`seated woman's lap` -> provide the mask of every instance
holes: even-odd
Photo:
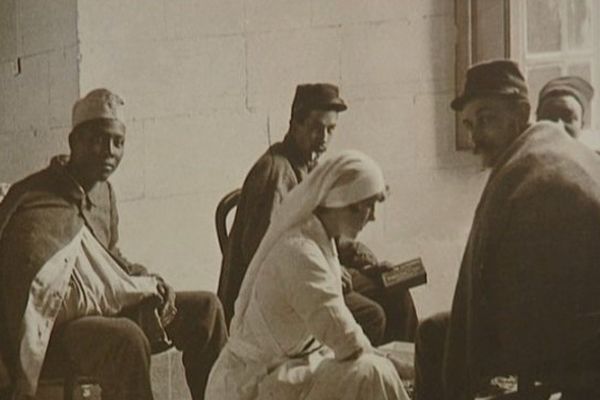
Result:
[[[304,384],[296,385],[292,383],[282,381],[277,370],[264,378],[260,385],[257,400],[286,399],[318,400],[325,399],[339,400],[365,398],[376,400],[381,399],[399,399],[403,400],[408,398],[393,364],[387,358],[373,354],[364,354],[355,360],[339,361],[332,358],[327,358],[323,360],[312,374],[311,381],[308,385]]]

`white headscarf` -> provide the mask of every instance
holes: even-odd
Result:
[[[244,317],[245,311],[249,302],[257,275],[266,257],[275,243],[282,237],[285,232],[309,219],[315,209],[320,206],[336,208],[350,205],[386,192],[386,186],[381,169],[373,160],[359,151],[349,150],[340,153],[323,161],[298,185],[289,192],[278,207],[273,213],[269,227],[256,252],[250,263],[235,305],[234,319],[232,323],[232,330],[235,330],[236,320],[241,321]]]

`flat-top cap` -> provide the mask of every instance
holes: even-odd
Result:
[[[519,69],[518,64],[510,60],[495,60],[474,65],[467,72],[465,85],[463,93],[454,99],[451,103],[451,108],[456,111],[461,111],[466,103],[475,98],[493,96],[507,96],[528,99],[528,89],[524,78]]]
[[[590,103],[594,94],[594,90],[590,83],[581,77],[575,76],[563,76],[551,80],[545,84],[543,88],[540,90],[538,104],[538,111],[543,102],[552,97],[566,95],[572,96],[581,104],[584,114],[589,110]]]
[[[327,83],[316,83],[314,84],[301,84],[297,86],[292,106],[292,114],[296,113],[299,110],[332,110],[340,112],[347,109],[345,102],[339,97],[339,88],[335,85]]]

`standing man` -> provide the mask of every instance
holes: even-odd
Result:
[[[475,150],[492,171],[477,208],[460,270],[450,314],[436,316],[420,324],[416,342],[416,396],[417,400],[440,399],[469,399],[492,376],[504,374],[527,374],[538,380],[547,381],[565,371],[583,377],[583,372],[599,366],[600,296],[600,163],[596,154],[577,141],[571,139],[558,124],[544,121],[529,125],[528,121],[530,108],[525,81],[516,63],[505,59],[476,65],[469,69],[463,93],[450,104],[474,139]],[[582,385],[573,391],[563,390],[564,399],[598,399],[598,388],[591,390]]]
[[[151,350],[161,351],[171,340],[182,352],[188,385],[194,400],[203,399],[208,374],[227,336],[221,305],[213,294],[202,292],[176,293],[164,280],[122,257],[118,249],[118,219],[115,194],[107,178],[116,170],[124,153],[126,131],[122,110],[124,104],[120,97],[105,89],[95,89],[74,104],[73,111],[73,128],[69,136],[70,156],[54,157],[50,166],[13,185],[0,206],[0,328],[2,358],[9,373],[9,383],[16,398],[34,396],[42,369],[50,373],[60,369],[98,378],[104,398],[120,400],[151,400],[152,396],[149,367]]]
[[[594,94],[593,88],[589,82],[577,76],[565,76],[553,79],[546,83],[539,93],[538,107],[536,112],[538,121],[541,120],[562,121],[568,133],[575,138],[579,138],[584,127],[584,116],[590,112],[590,104]]]
[[[326,151],[338,120],[338,113],[347,110],[345,102],[340,98],[338,87],[327,83],[303,84],[297,87],[292,107],[289,129],[283,141],[274,144],[259,158],[246,177],[224,257],[219,286],[219,295],[224,305],[226,317],[230,321],[234,311],[234,304],[247,268],[267,229],[273,210],[281,201],[284,195],[304,179],[315,165],[319,156]],[[384,339],[386,320],[385,312],[381,305],[357,292],[352,290],[352,276],[345,270],[344,285],[346,302],[357,321],[374,344],[380,344]],[[393,300],[386,299],[386,311],[395,314],[392,319],[396,323],[388,328],[407,333],[405,337],[412,338],[416,325],[416,313],[409,292],[404,292]],[[366,257],[353,257],[357,253],[351,249],[360,247],[348,245],[343,252],[348,260],[354,258],[361,259]],[[373,290],[374,284],[363,284],[364,278],[358,283]]]

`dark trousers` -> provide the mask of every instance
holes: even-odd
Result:
[[[67,366],[77,374],[95,377],[100,382],[103,400],[149,400],[153,399],[149,372],[151,352],[150,345],[142,329],[130,319],[123,317],[110,317],[92,316],[78,319],[65,324],[53,332],[44,369],[52,369],[57,359],[66,357]],[[194,400],[203,399],[206,384],[210,370],[227,338],[227,332],[221,304],[214,294],[206,292],[178,292],[176,298],[177,316],[166,329],[176,348],[182,351],[188,386]]]
[[[418,325],[415,342],[415,373],[414,400],[444,400],[443,391],[442,373],[446,334],[449,326],[450,313],[440,313],[424,320]]]
[[[385,332],[386,322],[386,317],[383,308],[376,302],[361,294],[356,291],[350,291],[344,295],[344,300],[348,308],[357,322],[361,327],[372,344],[376,346],[382,344]]]
[[[352,270],[353,285],[355,291],[367,297],[377,303],[383,308],[386,319],[386,325],[384,337],[384,343],[395,340],[406,341],[414,341],[418,322],[416,311],[410,292],[407,290],[402,290],[384,289],[376,282],[371,278],[355,270]]]
[[[597,338],[589,343],[582,343],[581,350],[577,351],[566,359],[555,361],[548,361],[531,373],[532,377],[555,388],[559,388],[562,393],[561,400],[588,400],[600,398],[600,390],[597,385],[600,374],[600,333]],[[449,327],[450,313],[440,313],[424,320],[419,324],[415,342],[415,381],[414,400],[444,400],[442,377],[446,335]],[[482,382],[474,384],[476,388]],[[517,375],[516,369],[513,373]]]

